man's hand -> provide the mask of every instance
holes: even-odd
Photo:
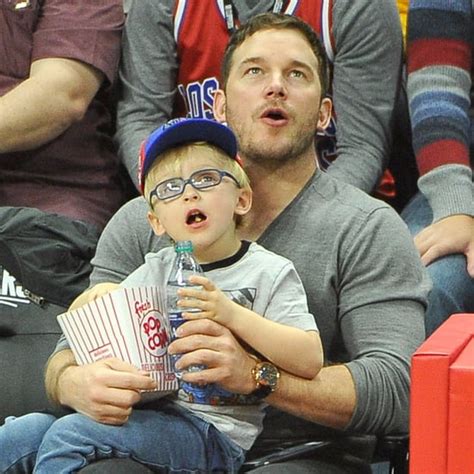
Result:
[[[423,264],[426,265],[441,257],[452,254],[461,253],[465,254],[467,258],[467,270],[471,277],[474,277],[474,217],[466,215],[454,215],[445,218],[427,227],[416,236],[414,240],[421,257]]]
[[[141,398],[140,391],[156,389],[156,384],[146,372],[140,371],[130,364],[114,358],[80,366],[76,365],[64,365],[55,371],[59,378],[56,382],[56,399],[63,405],[69,406],[78,412],[86,415],[99,422],[114,425],[120,425],[125,423],[132,412],[132,408]],[[59,356],[63,353],[58,353],[55,357]]]
[[[176,365],[178,369],[184,369],[190,365],[197,364],[207,365],[207,369],[202,371],[183,374],[183,379],[188,382],[203,384],[216,383],[225,389],[234,393],[249,394],[256,388],[251,373],[255,365],[255,361],[242,347],[228,329],[209,319],[199,319],[186,322],[179,327],[177,331],[178,338],[169,345],[168,352],[172,354],[183,354]]]
[[[217,322],[227,327],[230,327],[236,312],[240,307],[229,298],[207,278],[202,276],[194,275],[188,280],[194,285],[202,286],[202,289],[196,289],[192,287],[185,287],[178,290],[178,294],[182,299],[178,302],[179,306],[186,310],[186,308],[197,308],[201,310],[199,313],[184,313],[185,318],[190,320],[192,319],[207,318]]]

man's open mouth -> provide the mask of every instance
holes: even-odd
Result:
[[[262,114],[261,118],[269,119],[273,121],[279,121],[286,120],[288,119],[288,115],[283,109],[277,108],[270,108],[265,110]]]

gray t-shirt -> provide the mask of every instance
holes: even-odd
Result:
[[[424,314],[429,286],[425,271],[406,226],[394,210],[384,203],[321,172],[316,172],[295,198],[269,226],[258,240],[264,247],[292,260],[305,288],[310,312],[316,316],[326,358],[333,363],[345,363],[353,377],[357,397],[355,411],[347,429],[368,433],[400,432],[408,429],[410,367],[411,355],[424,339]],[[148,208],[145,200],[140,196],[126,204],[110,221],[99,242],[91,276],[91,285],[103,282],[120,282],[143,263],[145,254],[171,244],[168,239],[154,236],[146,220]],[[321,433],[320,426],[271,409],[263,424],[271,426],[271,436],[276,439],[282,431],[285,437],[310,433],[315,436]]]
[[[233,300],[262,316],[277,322],[305,330],[317,330],[315,319],[309,312],[304,288],[291,261],[265,249],[256,243],[251,243],[249,247],[244,243],[241,252],[225,260],[202,266],[206,276]],[[212,393],[213,405],[189,402],[189,396],[194,398],[199,395],[194,387],[185,384],[180,391],[178,403],[198,416],[211,423],[245,449],[249,449],[262,429],[263,404],[253,405],[248,397],[240,397],[234,404],[230,394],[216,390]],[[133,287],[154,285],[165,286],[171,272],[175,254],[173,247],[167,247],[157,253],[149,254],[145,257],[145,263],[123,281],[122,286]]]

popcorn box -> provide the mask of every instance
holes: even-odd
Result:
[[[170,341],[170,330],[164,305],[165,299],[163,292],[157,287],[143,287],[139,288],[122,288],[109,293],[77,309],[59,315],[57,319],[69,343],[77,361],[80,365],[111,357],[115,357],[130,363],[140,369],[148,371],[157,384],[159,392],[170,392],[178,389],[178,383],[173,371],[173,365],[170,357],[167,353],[167,348]]]

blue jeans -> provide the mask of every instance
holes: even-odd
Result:
[[[193,415],[188,411],[170,403],[162,406],[159,410],[141,409],[134,410],[127,423],[121,426],[114,426],[99,423],[84,415],[75,413],[58,419],[41,414],[34,414],[14,419],[0,428],[0,447],[4,441],[8,439],[13,452],[8,452],[8,459],[0,459],[0,472],[11,474],[31,472],[31,467],[35,465],[35,474],[58,474],[75,472],[95,461],[108,458],[131,458],[158,472],[180,473],[237,472],[244,461],[245,451],[210,424]]]
[[[12,417],[6,418],[5,422],[0,428],[0,473],[4,474],[29,473],[33,472],[36,459],[36,454],[45,434],[57,419],[52,415],[37,413],[33,413],[18,418]]]
[[[428,265],[427,269],[433,285],[429,297],[428,306],[425,316],[426,332],[428,336],[453,313],[474,312],[474,281],[467,272],[466,265],[466,257],[462,254],[452,254],[441,258]],[[413,236],[432,223],[432,211],[426,199],[419,191],[408,204],[401,214]]]

